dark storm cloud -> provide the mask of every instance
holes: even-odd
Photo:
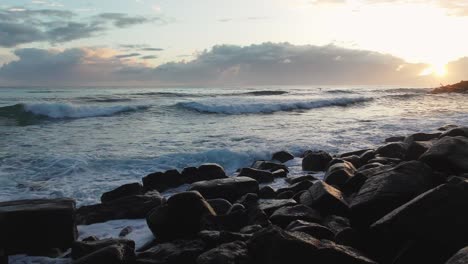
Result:
[[[25,84],[51,83],[56,85],[65,84],[80,85],[84,80],[91,83],[113,82],[117,84],[136,83],[158,85],[240,85],[298,85],[321,84],[403,84],[427,84],[434,79],[430,76],[419,76],[429,65],[408,63],[401,59],[390,55],[369,51],[348,49],[330,45],[326,46],[296,45],[285,43],[262,43],[264,44],[246,46],[220,45],[200,53],[191,61],[165,63],[154,68],[141,64],[130,64],[117,58],[122,55],[102,56],[103,52],[89,48],[85,49],[69,49],[61,52],[36,49],[20,49],[15,52],[19,59],[9,63],[0,68],[0,79]],[[448,65],[449,76],[447,82],[459,81],[467,78],[468,58],[463,58]],[[138,57],[142,59],[150,59],[152,55]],[[135,54],[123,54],[128,57]]]
[[[70,11],[50,9],[34,10],[28,10],[17,8],[8,10],[0,10],[0,46],[5,47],[13,47],[22,44],[37,42],[43,42],[58,43],[92,37],[98,34],[101,34],[113,28],[124,28],[136,25],[153,22],[160,19],[156,17],[132,16],[127,14],[117,13],[105,13],[86,18],[80,18],[74,13]]]
[[[143,59],[155,59],[159,57],[155,55],[149,55],[141,57]]]

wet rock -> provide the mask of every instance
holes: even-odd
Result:
[[[243,176],[252,178],[253,179],[254,179],[260,183],[263,183],[270,182],[274,181],[274,177],[272,172],[265,170],[261,170],[249,168],[242,168],[239,173],[239,176]]]
[[[413,142],[418,141],[423,142],[430,141],[436,139],[440,137],[442,133],[417,133],[406,137],[404,141],[406,144],[410,144]]]
[[[167,190],[167,189],[177,187],[185,183],[182,176],[177,170],[169,170],[165,172],[158,172],[152,173],[142,178],[144,188],[147,190],[156,190],[160,192]]]
[[[318,181],[310,188],[306,192],[301,195],[300,199],[300,203],[310,207],[318,210],[323,215],[333,214],[344,215],[348,215],[349,211],[348,205],[343,196],[341,192],[337,189],[333,187],[322,181]]]
[[[128,235],[133,232],[133,228],[131,226],[127,226],[121,230],[118,236],[120,237],[124,237]]]
[[[252,178],[246,177],[240,176],[242,177],[233,177],[222,179],[217,179],[213,180],[196,182],[192,184],[189,190],[197,191],[203,195],[207,199],[222,198],[227,200],[231,202],[235,201],[243,195],[249,193],[257,193],[259,189],[258,182]]]
[[[403,136],[395,136],[387,138],[385,140],[386,143],[403,142],[405,138],[404,136]]]
[[[228,264],[246,264],[250,263],[250,258],[248,252],[247,243],[240,241],[236,241],[229,243],[223,244],[202,254],[197,258],[196,263],[199,264],[221,264],[219,263]]]
[[[365,152],[359,156],[361,164],[362,165],[367,164],[371,159],[375,158],[375,151],[373,150],[369,150]]]
[[[275,160],[279,161],[283,163],[288,161],[294,159],[294,156],[290,153],[286,151],[281,151],[273,154],[272,159]]]
[[[290,184],[294,184],[298,183],[302,181],[309,181],[314,182],[320,180],[314,176],[309,174],[309,175],[302,176],[296,177],[290,177],[286,178],[286,182],[288,182]]]
[[[207,248],[213,248],[218,246],[222,244],[229,243],[236,241],[245,241],[249,240],[252,236],[251,234],[247,234],[234,232],[222,231],[204,230],[199,233],[198,236],[206,245]]]
[[[405,158],[405,160],[418,160],[422,154],[426,152],[433,144],[433,142],[431,141],[412,141],[408,146],[407,152]]]
[[[111,220],[122,219],[138,219],[145,218],[149,211],[162,204],[166,201],[165,200],[158,191],[153,190],[142,195],[125,196],[105,203],[79,207],[76,213],[76,220],[77,224],[87,225],[95,223],[104,222]]]
[[[426,163],[434,169],[448,172],[457,174],[462,173],[468,172],[468,138],[466,137],[456,136],[458,137],[445,137],[434,143],[420,158],[420,160]]]
[[[468,263],[468,246],[464,248],[463,248],[460,250],[445,263],[446,264],[464,264]]]
[[[276,197],[276,191],[270,186],[265,186],[261,188],[260,187],[259,194],[259,198],[266,199],[272,199]]]
[[[104,248],[100,249],[73,262],[73,264],[101,264],[105,263],[120,264],[131,264],[135,263],[135,254],[133,249],[124,244],[114,244],[116,245],[111,245]]]
[[[71,199],[61,198],[63,199],[52,199],[20,200],[16,201],[0,202],[0,226],[1,230],[0,243],[2,249],[6,255],[10,255],[20,253],[30,253],[45,251],[55,248],[65,249],[70,247],[75,240],[77,235],[75,223],[75,202]]]
[[[278,189],[277,193],[281,193],[287,191],[291,191],[295,194],[298,192],[306,190],[310,188],[314,183],[314,182],[308,180],[304,180],[291,185],[285,188]]]
[[[353,151],[340,154],[338,157],[342,158],[355,155],[359,156],[372,149],[363,149],[361,150]]]
[[[309,151],[305,156],[302,161],[302,169],[305,171],[324,171],[327,167],[328,163],[332,160],[332,157],[327,152],[321,151]]]
[[[369,225],[394,209],[422,193],[434,187],[442,182],[442,179],[436,176],[428,166],[421,162],[417,161],[408,161],[400,164],[392,169],[383,172],[368,179],[364,184],[351,202],[352,220],[355,225],[361,227],[365,227]]]
[[[251,166],[251,168],[261,170],[275,171],[281,169],[283,169],[288,172],[289,171],[287,167],[283,164],[270,161],[266,161],[260,160],[259,161],[255,161]]]
[[[292,191],[290,190],[286,190],[284,191],[283,191],[277,194],[276,199],[292,199],[292,197],[296,194]]]
[[[322,218],[319,212],[305,205],[299,204],[300,205],[288,206],[282,207],[274,211],[274,213],[270,216],[270,220],[272,223],[284,228],[292,222],[296,220],[302,220],[310,222],[320,222]]]
[[[375,153],[379,155],[382,157],[392,158],[403,159],[405,158],[408,145],[406,143],[396,142],[395,143],[391,143],[378,148]]]
[[[263,211],[268,215],[270,215],[276,210],[280,208],[285,206],[289,206],[297,204],[296,200],[290,199],[260,199],[258,202],[258,208]]]
[[[166,204],[159,206],[148,214],[147,219],[148,226],[157,238],[163,240],[170,240],[180,238],[185,238],[190,237],[198,233],[204,226],[204,221],[208,218],[212,217],[216,215],[213,209],[197,191],[190,191],[176,194],[169,198]]]
[[[385,215],[371,226],[372,231],[383,237],[400,237],[417,239],[423,241],[438,241],[456,250],[468,244],[468,211],[468,180],[452,182],[443,184],[420,195]]]
[[[434,241],[408,241],[397,254],[397,256],[393,259],[392,264],[412,264],[416,263],[435,264],[441,264],[445,262],[451,255],[451,253],[446,251],[442,245]]]
[[[455,137],[457,136],[468,137],[468,127],[458,127],[451,129],[443,133],[440,137],[440,138],[447,137]]]
[[[228,201],[224,199],[220,198],[216,198],[218,199],[211,199],[207,200],[207,201],[214,210],[215,211],[217,215],[221,215],[225,214],[229,211],[232,206],[232,204]]]
[[[356,155],[351,155],[353,156],[343,157],[342,159],[347,162],[351,163],[355,168],[358,168],[363,165],[362,164],[360,157]]]
[[[381,157],[377,157],[370,160],[369,163],[379,163],[383,165],[396,165],[402,162],[402,159],[396,158]]]
[[[246,234],[251,234],[255,233],[263,228],[261,225],[248,225],[250,226],[246,226],[241,229],[240,232]]]
[[[349,162],[345,161],[342,163],[337,163],[329,167],[324,177],[324,181],[329,184],[335,186],[342,187],[346,182],[348,180],[352,177],[353,177],[356,171],[355,167]]]
[[[447,125],[445,125],[437,129],[439,131],[447,131],[458,127],[457,125],[449,124]]]
[[[192,183],[198,181],[200,181],[200,174],[197,167],[187,167],[183,169],[181,173],[183,181],[187,183]]]
[[[253,259],[253,263],[284,264],[329,263],[364,264],[376,263],[371,260],[350,247],[342,246],[326,240],[321,241],[303,232],[292,232],[284,231],[277,227],[273,226],[256,233],[250,241],[248,245]]]
[[[138,195],[143,194],[143,186],[139,183],[130,183],[121,186],[111,191],[107,192],[104,193],[101,197],[101,202],[104,203],[108,202],[124,197],[134,195]]]
[[[274,178],[283,178],[287,177],[288,172],[283,169],[280,169],[272,172]]]
[[[225,172],[223,168],[219,165],[214,163],[206,163],[198,167],[199,179],[197,180],[202,181],[218,179],[223,179],[228,177]]]
[[[151,248],[137,255],[137,264],[187,264],[195,264],[197,257],[205,251],[206,247],[205,243],[199,239],[194,240],[177,240],[172,242],[162,243],[158,244]]]
[[[288,231],[292,231],[303,232],[317,239],[322,240],[322,239],[333,240],[335,235],[334,234],[330,229],[317,223],[309,222],[301,220],[295,220],[288,225],[286,229]]]
[[[92,241],[77,241],[73,243],[71,255],[72,259],[78,259],[90,254],[94,252],[112,245],[116,245],[121,244],[126,246],[132,250],[135,250],[135,242],[131,240],[121,238],[117,239],[112,238],[100,240]]]
[[[392,166],[379,164],[379,166],[371,168],[365,169],[359,169],[355,174],[353,177],[349,178],[341,188],[341,190],[344,194],[349,196],[350,195],[359,191],[362,186],[363,186],[367,179],[384,171],[392,168]]]

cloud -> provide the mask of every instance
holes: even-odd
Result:
[[[192,85],[221,86],[266,85],[357,84],[395,84],[404,85],[425,84],[438,85],[431,76],[418,76],[429,65],[408,63],[401,59],[390,55],[370,51],[348,49],[330,45],[325,46],[297,45],[286,43],[264,43],[250,46],[219,45],[199,53],[192,61],[170,62],[154,67],[145,64],[144,59],[154,59],[153,55],[119,54],[117,50],[90,48],[68,49],[63,51],[35,49],[18,49],[15,53],[19,60],[5,64],[0,70],[0,80],[21,85],[86,85],[113,84],[178,85],[183,86]],[[468,65],[468,57],[448,64],[449,75],[446,82],[458,81],[462,79],[468,79],[466,72]],[[121,60],[123,57],[138,57],[131,60]]]
[[[155,59],[159,57],[155,55],[149,55],[141,57],[143,59]]]
[[[114,56],[117,58],[124,58],[137,57],[141,55],[140,53],[131,53],[129,54],[124,54]]]
[[[49,9],[29,10],[16,8],[8,10],[0,10],[0,47],[14,47],[18,45],[36,42],[62,43],[79,39],[88,38],[101,34],[113,28],[124,28],[145,23],[150,23],[161,19],[155,17],[135,16],[119,13],[105,13],[86,18],[80,18],[73,12],[65,10]]]

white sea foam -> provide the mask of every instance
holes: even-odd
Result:
[[[340,98],[318,99],[305,100],[263,101],[244,101],[238,102],[231,100],[212,100],[184,102],[178,103],[178,105],[184,108],[201,112],[212,113],[229,114],[234,115],[239,114],[272,113],[282,111],[286,111],[303,110],[334,106],[347,106],[372,100],[372,98],[362,97],[344,97]]]
[[[122,105],[106,106],[84,105],[76,105],[68,103],[31,103],[29,104],[23,104],[24,111],[32,113],[36,115],[45,116],[52,118],[82,118],[87,117],[106,116],[110,116],[119,113],[139,110],[148,108],[150,106],[144,105]]]

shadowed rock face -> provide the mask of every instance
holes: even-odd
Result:
[[[442,86],[431,91],[431,93],[435,94],[442,93],[468,93],[468,81],[461,81],[461,82],[454,84],[450,85]]]
[[[201,193],[204,197],[208,199],[219,198],[223,198],[231,202],[235,202],[239,198],[245,194],[250,193],[258,193],[259,189],[258,181],[248,177],[231,177],[229,178],[212,180],[208,181],[204,181],[198,182],[193,183],[189,190],[197,191]]]
[[[439,140],[432,145],[422,156],[421,154],[420,160],[426,163],[433,168],[437,170],[446,171],[452,173],[463,173],[468,172],[468,138],[461,136],[454,137],[444,137]]]
[[[468,246],[459,251],[451,258],[445,263],[447,264],[463,264],[468,263]]]

